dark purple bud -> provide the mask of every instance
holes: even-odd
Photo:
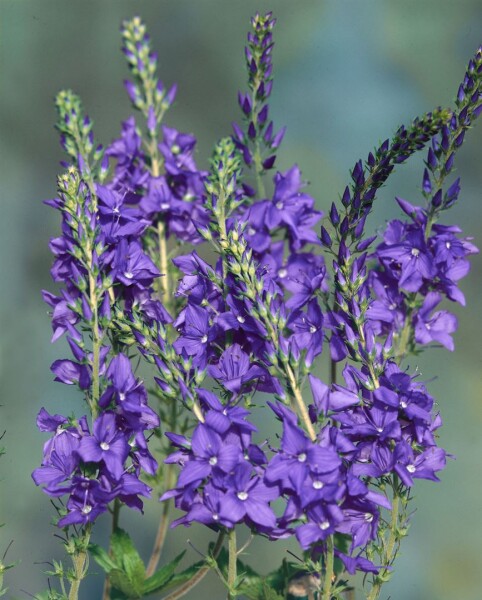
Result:
[[[424,170],[423,179],[423,184],[422,188],[424,193],[429,194],[431,194],[432,190],[432,186],[429,173],[427,169]]]
[[[172,105],[175,99],[177,92],[177,84],[173,84],[169,90],[167,94],[167,100],[169,105]]]
[[[356,247],[356,251],[362,252],[366,250],[377,237],[378,236],[372,236],[368,238],[367,238],[359,243]]]
[[[259,125],[263,125],[266,121],[268,116],[268,112],[269,108],[266,104],[261,110],[258,115],[258,116],[257,120]]]
[[[336,226],[340,221],[339,213],[338,212],[335,203],[332,203],[330,211],[330,220],[333,226]]]
[[[432,205],[437,208],[438,207],[441,205],[442,199],[442,190],[439,189],[433,197],[432,200]]]
[[[265,142],[267,145],[271,145],[272,140],[273,128],[273,123],[274,122],[270,121],[265,131],[263,138]]]
[[[455,157],[455,153],[453,152],[452,152],[445,163],[444,167],[446,172],[450,172],[453,166],[454,161]]]
[[[253,161],[251,153],[247,146],[243,146],[242,151],[244,160],[247,166],[251,165]]]
[[[238,141],[243,142],[244,138],[244,133],[241,128],[237,123],[233,122],[232,125],[234,133],[234,136]]]
[[[252,106],[251,101],[248,95],[247,94],[244,98],[242,106],[242,109],[246,116],[248,116],[251,114]]]
[[[263,168],[267,170],[271,169],[274,165],[276,159],[276,155],[271,155],[262,162]]]
[[[457,97],[458,102],[463,102],[463,101],[465,98],[465,94],[464,89],[462,83],[459,87]]]
[[[472,112],[472,115],[474,119],[477,118],[482,111],[482,104],[481,104],[475,108]]]
[[[429,149],[427,158],[427,162],[432,171],[433,170],[437,167],[438,162],[435,154],[431,147]]]
[[[270,96],[272,89],[273,85],[273,81],[266,81],[264,82],[265,90],[264,97],[268,98]]]
[[[364,215],[358,222],[355,228],[355,229],[354,233],[355,239],[360,239],[362,236],[364,229],[366,219],[367,215]]]
[[[245,183],[243,183],[242,186],[244,194],[249,197],[254,197],[256,194],[256,190],[252,187]]]
[[[279,132],[275,135],[272,143],[271,144],[271,148],[278,148],[282,141],[284,137],[286,130],[286,126],[284,126]]]
[[[447,191],[445,196],[446,200],[446,205],[450,205],[454,203],[457,199],[460,192],[460,178],[459,176],[452,184]]]
[[[106,174],[109,168],[109,157],[106,155],[104,155],[102,159],[101,166],[101,174],[104,175]]]
[[[82,298],[82,313],[84,317],[84,318],[88,323],[92,318],[92,312],[87,299],[85,295],[83,295]]]
[[[351,201],[350,190],[348,186],[346,187],[341,200],[344,206],[347,207],[348,207]]]
[[[80,170],[81,174],[84,175],[86,174],[86,164],[83,156],[79,153],[77,157],[79,170]]]
[[[450,144],[450,132],[448,127],[444,126],[441,131],[441,146],[445,153],[448,149]]]
[[[346,260],[350,257],[350,253],[343,239],[340,243],[339,252],[338,256],[340,263],[346,262]]]
[[[462,125],[467,125],[469,124],[468,115],[468,108],[467,106],[463,108],[459,115],[459,123]]]
[[[324,226],[321,226],[321,240],[323,245],[329,248],[331,248],[332,244],[332,240],[328,232]]]
[[[349,224],[348,219],[349,218],[345,217],[342,222],[340,227],[340,231],[342,235],[346,235],[347,231],[348,233]]]
[[[252,121],[249,123],[248,130],[248,135],[251,139],[255,139],[256,137],[256,129],[253,122]]]
[[[151,105],[148,110],[147,125],[147,129],[152,136],[155,132],[157,124],[157,121],[154,108]]]

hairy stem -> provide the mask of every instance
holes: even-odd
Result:
[[[285,369],[294,397],[301,418],[312,441],[316,440],[316,433],[308,413],[308,410],[302,396],[300,388],[290,365],[286,363],[285,365]]]
[[[165,308],[169,311],[171,307],[170,286],[170,282],[167,252],[165,221],[159,220],[157,227],[159,251],[159,268],[162,276],[158,278],[158,286],[159,296],[162,298]]]
[[[84,537],[78,550],[73,554],[72,559],[74,570],[74,577],[71,584],[69,593],[68,600],[78,600],[78,597],[80,585],[86,574],[87,570],[86,568],[88,563],[88,554],[87,549],[91,533],[91,524],[88,524],[85,529]]]
[[[334,543],[333,536],[330,535],[327,540],[327,547],[325,557],[326,562],[325,565],[325,575],[323,583],[323,589],[322,600],[331,600],[331,595],[332,585],[334,573]]]
[[[253,160],[255,168],[256,174],[256,183],[258,190],[258,195],[260,199],[264,199],[266,196],[266,192],[263,179],[263,169],[262,162],[261,153],[258,140],[256,140],[255,145],[253,156]]]
[[[377,600],[380,594],[382,586],[386,579],[385,579],[389,572],[388,568],[393,561],[395,554],[398,530],[400,498],[394,485],[394,495],[392,503],[392,513],[388,540],[384,554],[384,561],[383,559],[384,568],[380,574],[375,579],[371,590],[366,600]]]
[[[236,600],[237,594],[233,591],[237,576],[237,551],[236,532],[234,527],[228,532],[228,556],[229,554],[228,563],[228,600]]]

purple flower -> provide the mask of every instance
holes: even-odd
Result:
[[[194,431],[192,438],[192,456],[185,464],[179,477],[178,484],[179,487],[184,487],[190,484],[199,482],[207,478],[213,473],[220,471],[224,474],[229,473],[241,459],[241,452],[239,446],[232,444],[224,444],[220,436],[204,424],[199,424]]]
[[[250,361],[248,356],[241,348],[238,344],[234,344],[226,349],[221,356],[217,365],[208,365],[208,374],[219,381],[225,388],[236,394],[239,393],[243,385],[257,377],[265,374],[264,370],[255,365],[250,365]]]
[[[227,519],[235,523],[241,522],[246,517],[256,525],[266,529],[275,528],[276,524],[276,517],[268,503],[273,500],[278,496],[278,492],[276,488],[268,487],[263,483],[261,478],[257,476],[252,477],[252,468],[249,464],[241,463],[236,467],[227,492],[222,505],[220,514],[222,518]]]
[[[135,241],[128,242],[126,239],[122,238],[117,246],[114,261],[112,265],[116,280],[127,286],[131,286],[137,284],[142,287],[146,287],[150,286],[155,278],[159,277],[159,272],[157,268],[147,255],[143,251],[139,242]]]
[[[129,452],[130,447],[124,433],[118,429],[115,414],[108,412],[102,414],[94,421],[93,428],[93,434],[82,438],[78,451],[80,458],[85,462],[103,462],[111,476],[115,480],[119,480],[125,469],[124,464]]]
[[[423,344],[427,344],[433,341],[438,342],[450,350],[454,351],[454,343],[450,334],[456,331],[457,327],[457,320],[454,315],[446,311],[437,311],[430,315],[434,309],[441,301],[441,295],[435,292],[430,292],[426,296],[422,306],[417,313],[415,323],[415,338],[418,343]]]

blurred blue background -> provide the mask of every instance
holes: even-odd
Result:
[[[68,353],[63,342],[50,346],[50,323],[39,290],[50,287],[48,238],[58,234],[58,216],[41,202],[53,196],[62,153],[53,127],[56,117],[52,100],[59,89],[71,86],[82,98],[87,112],[94,120],[97,140],[107,142],[117,135],[121,121],[131,112],[121,81],[128,75],[120,49],[120,20],[138,13],[146,22],[159,55],[162,80],[180,85],[177,101],[168,118],[168,124],[196,134],[199,140],[198,161],[205,169],[214,141],[230,132],[230,122],[239,117],[235,92],[245,87],[243,48],[251,14],[272,9],[276,14],[275,81],[271,112],[276,124],[289,126],[278,165],[282,170],[297,161],[320,208],[325,210],[346,186],[348,168],[400,125],[438,105],[451,105],[467,62],[481,41],[482,7],[481,0],[372,0],[368,1],[250,0],[130,0],[0,0],[0,245],[0,325],[1,425],[8,454],[0,460],[0,522],[7,523],[0,531],[0,556],[11,539],[15,540],[7,558],[22,562],[8,574],[9,598],[26,598],[46,588],[43,561],[63,557],[60,542],[53,537],[49,499],[33,485],[29,473],[39,464],[44,437],[36,431],[35,418],[40,406],[66,413],[75,408],[78,397],[67,387],[54,383],[49,368],[52,361]],[[404,542],[393,579],[381,596],[399,600],[479,600],[482,596],[482,321],[481,317],[482,259],[475,256],[471,274],[462,286],[467,298],[467,308],[452,307],[459,317],[455,355],[438,349],[410,362],[430,384],[443,416],[442,444],[457,457],[443,473],[441,484],[422,482],[415,487],[415,512],[410,535]],[[468,135],[456,162],[462,180],[462,198],[449,217],[481,246],[482,124]],[[415,203],[420,200],[422,155],[400,168],[380,194],[371,223],[379,229],[387,218],[396,215],[395,193]],[[150,550],[160,506],[152,500],[144,518],[132,514],[124,521],[146,556]],[[203,552],[207,539],[198,527],[170,532],[165,557],[171,557],[187,546],[187,559],[198,560],[198,555],[186,543],[186,536]],[[269,544],[261,540],[250,547],[251,562],[266,571],[276,566],[292,544]],[[213,576],[190,595],[201,600],[225,595]],[[93,574],[83,586],[83,598],[100,598],[101,576]],[[105,544],[108,534],[107,518],[97,528],[98,541]]]

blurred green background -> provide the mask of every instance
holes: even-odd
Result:
[[[326,209],[344,188],[349,167],[401,124],[439,104],[450,105],[468,61],[481,40],[482,0],[355,0],[351,1],[265,0],[0,0],[0,195],[0,269],[1,283],[0,314],[1,425],[8,454],[0,460],[0,522],[7,522],[0,532],[0,557],[11,538],[15,541],[6,559],[22,561],[8,576],[10,598],[28,598],[46,587],[43,561],[64,557],[50,522],[52,511],[47,497],[31,483],[30,472],[39,464],[44,437],[36,431],[35,418],[40,406],[66,413],[76,406],[76,393],[54,382],[49,367],[52,361],[67,354],[64,342],[50,345],[50,323],[39,290],[50,287],[48,239],[58,233],[58,216],[41,202],[55,194],[55,179],[62,156],[55,131],[54,95],[61,87],[71,87],[79,94],[95,124],[96,139],[109,143],[131,110],[121,83],[128,73],[120,49],[120,20],[138,13],[146,21],[160,58],[162,80],[180,85],[177,101],[168,118],[168,123],[199,138],[198,163],[205,168],[214,141],[230,132],[230,122],[239,117],[235,92],[245,86],[243,48],[250,14],[271,9],[277,14],[274,92],[271,111],[276,124],[289,126],[278,165],[281,169],[298,162],[320,209]],[[445,421],[441,442],[458,460],[450,461],[439,485],[421,481],[415,488],[415,512],[410,536],[404,542],[394,576],[381,597],[402,600],[479,600],[482,596],[482,321],[481,317],[482,259],[477,255],[469,278],[462,284],[468,308],[453,307],[460,321],[455,354],[436,349],[411,362],[430,383]],[[482,126],[471,132],[456,162],[462,181],[462,198],[448,218],[459,225],[481,246]],[[380,194],[372,220],[374,229],[396,213],[395,193],[415,203],[420,199],[422,155],[400,168]],[[146,557],[149,552],[160,507],[155,500],[148,505],[145,518],[132,514],[125,520]],[[198,554],[186,542],[187,536],[201,552],[206,548],[206,537],[198,527],[172,531],[165,554],[169,558],[187,546],[187,559],[198,560]],[[252,543],[249,561],[265,570],[275,567],[290,545],[260,542]],[[189,597],[222,598],[223,592],[214,577],[208,579]],[[83,598],[100,598],[101,576],[92,574],[83,587]],[[109,523],[101,519],[97,531],[98,541],[106,543]]]

